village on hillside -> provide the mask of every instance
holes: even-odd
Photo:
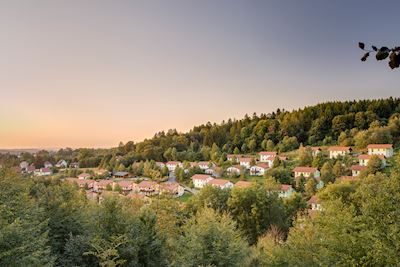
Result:
[[[20,162],[19,166],[14,166],[12,170],[28,177],[49,176],[57,175],[66,182],[74,184],[84,191],[88,199],[101,203],[105,196],[114,195],[124,196],[129,198],[150,201],[152,197],[163,196],[186,200],[203,188],[209,186],[225,189],[237,188],[244,189],[273,177],[281,175],[281,179],[275,179],[274,189],[281,198],[289,198],[296,193],[302,193],[308,195],[308,209],[312,213],[321,209],[321,204],[315,194],[328,183],[336,182],[354,182],[362,174],[373,168],[377,170],[384,170],[394,153],[393,144],[369,144],[365,150],[354,150],[349,146],[311,147],[300,147],[298,150],[280,154],[274,151],[260,151],[256,155],[244,154],[227,154],[225,162],[220,165],[211,161],[189,162],[172,161],[164,162],[137,162],[133,165],[147,164],[150,172],[157,170],[164,175],[156,180],[152,177],[140,176],[128,171],[80,168],[78,162],[68,162],[63,159],[53,163],[48,161],[44,162],[42,167],[38,168],[32,163],[24,160]],[[275,174],[278,169],[282,174]],[[184,176],[190,178],[185,180]]]

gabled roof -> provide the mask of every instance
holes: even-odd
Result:
[[[299,172],[312,173],[317,171],[317,168],[311,167],[299,166],[297,167],[296,167],[292,170],[295,172]]]
[[[165,164],[168,165],[178,165],[182,163],[178,161],[177,161],[169,161]]]
[[[209,184],[212,185],[223,186],[231,182],[229,180],[221,179],[214,179],[210,181]]]
[[[319,201],[316,195],[313,195],[308,202],[309,206],[311,204],[318,204],[319,202]]]
[[[393,147],[393,145],[391,144],[370,144],[366,147],[368,148],[375,149],[388,149]]]
[[[251,167],[253,167],[257,166],[257,167],[265,169],[268,169],[269,168],[269,164],[266,162],[261,162],[259,163],[254,166]]]
[[[115,182],[120,186],[123,187],[128,187],[133,186],[134,182],[125,180],[123,180]]]
[[[102,179],[104,180],[100,180],[97,182],[99,186],[108,186],[106,185],[111,184],[114,182],[112,180],[108,180]]]
[[[145,180],[141,182],[138,185],[139,188],[155,188],[157,185],[157,183],[153,181],[147,181]]]
[[[209,175],[207,174],[196,174],[192,176],[191,179],[194,180],[206,180],[211,178],[211,179],[213,178]]]
[[[282,184],[281,187],[281,191],[285,191],[284,192],[291,190],[289,189],[292,189],[292,186],[287,184]]]
[[[311,150],[314,151],[320,151],[323,150],[319,147],[311,147]]]
[[[254,159],[253,158],[249,157],[241,157],[240,159],[239,157],[239,162],[250,162]]]

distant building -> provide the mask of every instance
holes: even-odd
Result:
[[[75,169],[79,168],[79,163],[77,162],[72,162],[69,167],[71,168],[75,168]]]
[[[148,196],[157,195],[159,192],[159,186],[156,182],[150,181],[146,181],[146,180],[139,183],[138,186],[140,193],[146,196]]]
[[[49,168],[49,169],[53,167],[53,164],[51,162],[47,161],[45,162],[44,163],[44,168]]]
[[[363,166],[367,166],[369,161],[372,158],[370,157],[376,156],[380,159],[382,163],[382,167],[385,167],[386,165],[386,160],[385,156],[380,154],[376,155],[371,155],[363,154],[358,156],[359,161],[359,165]]]
[[[169,171],[171,172],[176,171],[174,170],[178,167],[182,167],[184,165],[180,162],[176,161],[170,161],[166,163],[166,165]]]
[[[55,167],[60,168],[67,168],[68,166],[68,165],[67,161],[66,161],[62,159],[63,160],[59,160],[56,164]]]
[[[382,155],[388,158],[393,156],[394,155],[393,146],[392,144],[371,144],[367,146],[369,156],[370,155]]]
[[[240,159],[239,157],[239,162],[240,166],[242,166],[247,169],[250,169],[251,165],[251,163],[253,160],[253,158],[249,157],[241,157]]]
[[[279,197],[284,198],[289,198],[292,194],[294,191],[291,185],[286,184],[282,184],[280,188]]]
[[[234,183],[234,187],[237,188],[246,188],[251,187],[253,183],[248,181],[238,181],[235,185]]]
[[[351,153],[352,150],[351,147],[345,146],[333,146],[328,148],[329,153],[329,157],[332,159],[336,158],[340,156],[344,156]]]
[[[351,166],[352,176],[356,176],[360,175],[361,172],[367,169],[367,166],[356,165],[352,165],[354,166]]]
[[[164,194],[169,195],[173,197],[179,197],[183,195],[184,193],[184,189],[179,183],[173,182],[167,182],[160,185],[160,190],[161,194]]]
[[[205,174],[196,174],[191,177],[191,178],[193,182],[194,187],[197,188],[202,188],[206,185],[212,180],[215,179],[209,175]]]
[[[213,179],[209,181],[208,184],[212,186],[219,187],[220,189],[224,189],[231,188],[233,187],[233,183],[228,180],[222,179]]]
[[[47,176],[52,174],[52,173],[51,169],[47,168],[41,168],[34,171],[34,173],[35,176]]]
[[[116,171],[118,172],[114,172],[113,175],[114,178],[125,178],[129,177],[129,172],[121,171]]]
[[[87,179],[91,178],[91,175],[87,173],[82,173],[78,175],[78,179]]]
[[[308,204],[311,210],[315,210],[320,211],[322,210],[321,204],[318,198],[314,195],[315,196],[312,196],[308,202]]]
[[[242,155],[238,154],[228,154],[227,156],[227,160],[232,162],[237,163],[239,162],[239,158],[243,157]]]
[[[241,171],[241,167],[242,168],[240,165],[233,165],[235,166],[231,166],[227,168],[227,173],[236,175],[240,175]]]
[[[302,176],[306,178],[310,177],[312,174],[314,178],[316,178],[320,177],[320,173],[318,169],[313,167],[309,167],[297,166],[299,167],[295,167],[293,171],[294,173],[295,178]]]
[[[271,151],[263,151],[258,153],[260,158],[260,162],[267,162],[269,158],[275,158],[273,157],[277,156],[277,152]]]
[[[319,147],[311,147],[313,157],[317,156],[318,154],[322,152],[322,149]]]
[[[264,162],[260,162],[262,163],[258,163],[257,165],[251,166],[250,170],[250,174],[256,176],[263,176],[266,171],[268,170],[269,166],[269,164]]]

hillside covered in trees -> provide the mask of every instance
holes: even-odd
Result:
[[[301,145],[330,145],[337,144],[365,148],[368,143],[392,143],[396,145],[399,141],[400,121],[400,98],[389,98],[387,99],[351,101],[341,102],[328,102],[292,111],[277,110],[269,114],[246,116],[239,120],[228,120],[218,124],[209,123],[195,127],[187,133],[179,133],[175,130],[156,133],[154,137],[137,143],[131,141],[112,149],[61,149],[55,154],[44,151],[37,153],[36,160],[32,158],[31,154],[25,153],[23,159],[33,162],[39,168],[46,159],[54,163],[61,159],[71,162],[77,161],[81,167],[100,167],[112,170],[118,167],[130,168],[132,163],[145,160],[166,161],[171,160],[188,161],[211,160],[218,162],[226,159],[226,154],[233,153],[237,154],[242,153],[252,154],[263,150],[285,152],[296,149]],[[2,157],[1,165],[16,165],[18,160],[14,157]]]

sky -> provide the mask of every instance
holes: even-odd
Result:
[[[156,132],[173,128],[183,132],[209,121],[218,123],[229,118],[241,118],[246,114],[271,112],[279,108],[290,110],[327,101],[396,97],[400,96],[399,84],[400,70],[391,71],[386,62],[369,61],[361,63],[362,51],[357,48],[358,41],[379,46],[400,46],[398,31],[400,1],[385,1],[384,7],[372,1],[284,0],[216,0],[179,0],[97,1],[63,0],[14,1],[0,0],[0,148],[111,147],[130,140],[137,142],[153,136]]]

